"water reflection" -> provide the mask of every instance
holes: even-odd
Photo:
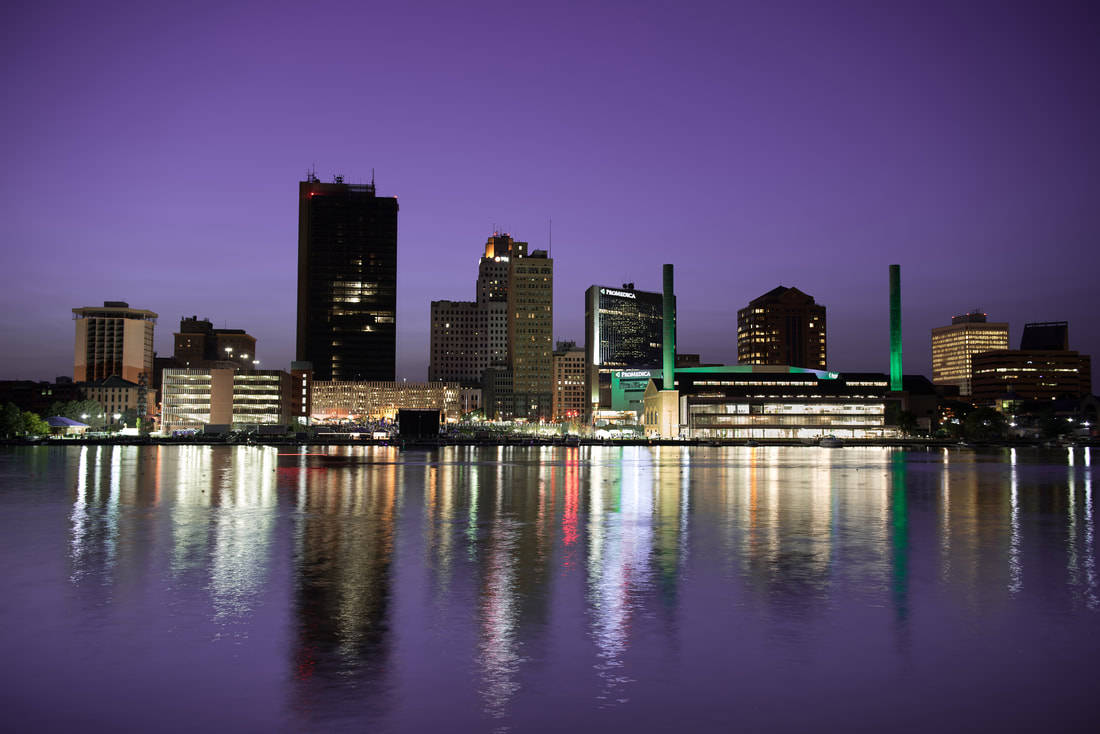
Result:
[[[292,667],[298,682],[298,704],[305,710],[323,716],[329,699],[340,700],[350,689],[358,690],[363,698],[380,699],[385,696],[391,648],[389,618],[392,602],[392,568],[399,492],[404,485],[405,466],[396,463],[393,449],[376,449],[361,453],[342,446],[320,456],[307,456],[305,451],[281,465],[289,472],[298,474],[299,495],[297,500],[294,598],[295,636]]]
[[[812,645],[838,627],[838,610],[879,621],[892,654],[912,655],[921,615],[976,620],[1038,606],[1064,615],[1098,611],[1095,517],[1090,450],[921,451],[755,447],[490,448],[460,447],[408,454],[388,448],[290,449],[246,447],[83,447],[65,453],[67,583],[88,608],[124,604],[137,588],[202,618],[208,639],[245,639],[271,603],[289,619],[289,646],[280,652],[290,684],[289,706],[307,727],[359,712],[384,720],[409,705],[408,642],[429,636],[439,678],[452,681],[452,702],[468,695],[483,723],[511,727],[542,694],[547,671],[568,669],[582,700],[574,705],[609,715],[640,704],[670,672],[691,680],[692,624],[707,623],[731,650],[752,640],[804,662]]]

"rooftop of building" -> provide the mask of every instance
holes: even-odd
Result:
[[[149,310],[130,308],[127,302],[121,301],[104,301],[103,306],[91,306],[72,308],[73,318],[84,318],[96,316],[113,317],[154,320],[158,318],[158,314]]]
[[[124,379],[118,376],[112,376],[98,380],[88,381],[76,384],[83,388],[140,388],[139,384]]]
[[[987,314],[979,310],[975,310],[964,314],[956,315],[952,317],[952,325],[963,323],[985,323],[987,320]]]
[[[1038,322],[1026,323],[1021,337],[1020,350],[1069,350],[1068,335],[1068,322],[1064,321],[1057,322]]]
[[[752,300],[749,304],[750,307],[774,304],[801,305],[815,305],[814,298],[795,287],[786,287],[781,285]]]

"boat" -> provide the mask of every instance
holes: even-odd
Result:
[[[832,435],[828,435],[821,438],[818,444],[820,447],[827,448],[833,448],[842,447],[844,444],[842,440]]]

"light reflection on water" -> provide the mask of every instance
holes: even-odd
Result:
[[[0,529],[37,542],[4,546],[10,565],[38,568],[36,594],[53,600],[43,611],[15,596],[0,608],[5,637],[46,682],[60,675],[55,643],[76,672],[109,669],[103,683],[127,684],[140,672],[210,685],[177,685],[172,694],[248,727],[356,729],[366,723],[394,732],[447,721],[454,730],[625,727],[660,731],[700,716],[694,727],[717,729],[732,680],[755,705],[738,716],[747,727],[798,728],[803,716],[839,725],[846,714],[836,703],[855,681],[878,700],[905,706],[905,690],[964,689],[974,698],[1015,700],[1002,671],[1026,662],[1069,703],[1098,671],[1095,510],[1090,449],[908,452],[878,448],[468,447],[401,453],[392,448],[152,447],[86,446],[0,451]],[[780,704],[786,695],[816,675],[826,695],[795,711]],[[151,635],[140,663],[122,653],[138,623]],[[14,679],[29,720],[38,689]],[[962,696],[929,706],[971,712]],[[196,723],[185,714],[166,724],[182,730]],[[211,652],[219,640],[233,640],[229,653]],[[867,710],[866,722],[898,725]],[[1013,723],[1027,729],[1026,709]]]

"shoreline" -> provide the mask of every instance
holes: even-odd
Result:
[[[656,446],[721,447],[792,447],[821,448],[815,443],[809,444],[797,439],[729,439],[699,439],[683,440],[661,439],[593,439],[587,438],[568,440],[528,437],[505,440],[446,438],[436,440],[364,439],[301,439],[279,438],[236,440],[147,437],[72,438],[31,441],[16,439],[0,440],[1,446],[72,446],[103,445],[116,446],[289,446],[307,447],[316,446],[390,446],[400,449],[432,449],[450,446],[503,447],[523,447]],[[1100,438],[1093,438],[1062,442],[1051,440],[1023,439],[989,442],[963,442],[947,439],[842,439],[842,445],[833,448],[857,447],[911,448],[916,449],[941,448],[1078,448],[1100,446]]]

